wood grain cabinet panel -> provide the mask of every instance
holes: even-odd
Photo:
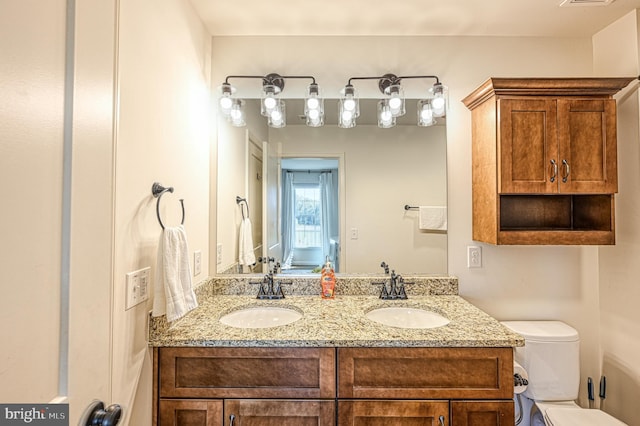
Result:
[[[338,425],[343,426],[440,426],[449,425],[449,401],[417,401],[395,400],[338,400]]]
[[[159,393],[162,398],[183,398],[188,397],[205,398],[335,398],[335,356],[333,348],[159,348]]]
[[[513,426],[515,422],[514,406],[512,401],[451,401],[451,426]]]
[[[338,348],[338,398],[425,399],[454,399],[458,398],[481,399],[492,399],[511,398],[513,394],[513,356],[511,348]]]
[[[225,400],[224,404],[225,420],[224,426],[335,426],[335,400],[262,400],[240,399],[238,400]]]
[[[614,195],[618,191],[617,162],[616,101],[611,97],[635,78],[532,79],[499,79],[491,78],[462,101],[472,112],[472,176],[473,240],[494,244],[567,245],[598,244],[615,244]]]
[[[159,404],[159,420],[157,424],[163,426],[218,426],[222,424],[223,418],[223,402],[219,400],[161,400]]]

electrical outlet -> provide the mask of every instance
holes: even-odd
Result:
[[[467,259],[467,264],[468,268],[482,268],[482,251],[481,247],[477,246],[467,246],[467,252],[468,256]]]
[[[222,264],[223,256],[222,258],[223,249],[223,245],[221,244],[217,244],[217,252],[216,250],[217,256],[217,265],[218,265]]]
[[[351,239],[353,240],[357,240],[358,238],[358,228],[352,228],[350,229]]]
[[[150,266],[142,269],[135,271],[126,274],[126,294],[125,311],[149,299],[150,271]]]
[[[198,276],[201,272],[202,265],[201,258],[201,254],[202,254],[200,250],[194,252],[194,276]]]

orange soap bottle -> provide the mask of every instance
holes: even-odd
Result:
[[[335,298],[335,289],[336,281],[334,269],[331,265],[330,261],[327,261],[322,270],[321,275],[321,295],[323,299],[331,299]]]

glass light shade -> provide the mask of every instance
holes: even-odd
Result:
[[[278,107],[278,100],[276,96],[281,90],[276,86],[266,84],[268,85],[263,85],[263,90],[261,106],[261,115],[268,117],[271,113],[272,110]]]
[[[242,127],[246,125],[244,109],[243,110],[244,105],[244,101],[239,99],[233,100],[233,104],[229,114],[228,119],[233,126],[238,127]]]
[[[380,100],[377,105],[378,127],[383,128],[390,128],[395,126],[396,122],[395,118],[390,108],[388,100]]]
[[[434,117],[444,117],[446,114],[446,110],[448,106],[448,88],[440,83],[436,83],[433,87],[429,89],[429,95],[431,98],[431,104]]]
[[[235,90],[231,85],[227,83],[223,83],[223,85],[219,87],[220,95],[219,101],[220,113],[225,117],[229,115],[232,109],[233,104],[233,100],[232,96]]]
[[[319,89],[317,84],[313,83],[308,87],[308,94],[305,100],[304,114],[306,118],[306,125],[312,127],[321,127],[324,123],[324,102],[319,93]]]
[[[341,92],[342,95],[339,102],[339,115],[338,126],[342,128],[348,128],[355,127],[356,123],[356,119],[359,115],[359,103],[355,89],[352,85],[347,85]]]
[[[402,87],[398,84],[393,84],[385,89],[385,94],[389,95],[388,104],[390,110],[393,116],[396,117],[404,115],[406,111],[404,101],[404,95]]]
[[[427,127],[435,124],[436,122],[433,115],[433,112],[430,100],[419,100],[417,104],[417,122],[418,126]]]
[[[268,125],[273,128],[282,128],[286,126],[286,107],[284,101],[280,100],[277,100],[276,107],[272,109],[267,117]]]

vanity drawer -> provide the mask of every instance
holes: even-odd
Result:
[[[330,348],[175,348],[162,347],[158,349],[159,386],[159,396],[165,398],[335,398],[335,349]]]
[[[338,398],[447,399],[508,399],[513,397],[513,348],[338,348]]]

